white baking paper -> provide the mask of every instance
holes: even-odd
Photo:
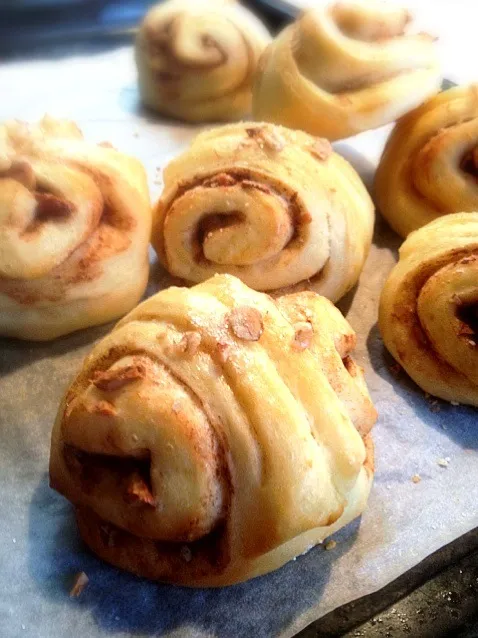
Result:
[[[363,517],[336,535],[337,546],[330,552],[318,547],[274,573],[245,584],[220,590],[193,590],[143,581],[106,565],[89,553],[78,538],[71,505],[48,487],[49,435],[60,397],[94,342],[108,331],[108,326],[81,332],[49,344],[32,344],[0,339],[0,636],[7,638],[40,638],[142,636],[245,638],[286,638],[336,607],[381,588],[440,547],[477,526],[476,489],[478,482],[478,422],[476,410],[429,400],[405,375],[391,373],[393,362],[385,351],[376,326],[379,291],[396,258],[399,240],[379,218],[371,253],[358,287],[340,305],[360,338],[355,358],[365,367],[369,388],[381,416],[374,431],[377,473],[369,505]],[[138,108],[131,48],[122,48],[106,54],[4,65],[0,70],[0,118],[36,119],[46,112],[75,119],[89,138],[110,141],[117,147],[142,159],[147,167],[154,197],[161,188],[157,170],[187,145],[198,128],[160,120]],[[388,128],[336,144],[369,184]],[[91,581],[79,598],[67,597],[75,574],[84,570]],[[167,281],[157,265],[153,265],[149,291],[150,295]],[[418,484],[411,481],[416,473],[422,478]]]

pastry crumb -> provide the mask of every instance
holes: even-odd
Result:
[[[300,322],[294,325],[295,333],[294,338],[292,342],[292,348],[298,351],[302,351],[308,348],[312,342],[313,334],[313,330],[312,325],[308,322]]]
[[[92,382],[96,387],[105,392],[113,392],[134,381],[144,378],[146,371],[145,367],[140,364],[134,364],[136,365],[127,366],[121,369],[112,369],[104,371],[95,371],[92,380]]]
[[[460,403],[456,401],[452,401],[449,403],[453,406],[459,406],[460,404]]]
[[[418,474],[414,474],[411,478],[412,482],[416,484],[420,482],[421,482],[421,476]]]
[[[180,401],[176,399],[173,403],[172,406],[172,411],[174,414],[178,414],[180,412],[181,408],[181,403]]]
[[[439,460],[438,458],[437,464],[441,467],[445,468],[448,467],[449,463],[449,461],[445,458],[440,458]]]
[[[324,549],[327,551],[333,550],[337,546],[337,542],[335,540],[331,539],[332,540],[328,540],[324,545]]]
[[[138,472],[134,472],[128,479],[124,496],[125,502],[132,505],[146,505],[155,507],[157,503],[148,485]]]
[[[260,147],[277,152],[282,151],[285,146],[285,141],[281,135],[271,129],[259,126],[257,127],[253,127],[246,129],[246,132],[249,137],[257,141]]]
[[[322,161],[326,161],[331,155],[333,151],[332,145],[327,139],[321,138],[317,138],[310,148],[310,152],[313,156]]]
[[[197,353],[201,343],[201,334],[197,332],[193,331],[189,331],[184,333],[178,345],[181,352],[189,356],[192,356]]]
[[[229,358],[230,352],[230,347],[227,343],[218,342],[217,346],[217,350],[219,359],[222,363],[226,363]]]
[[[94,405],[94,412],[103,416],[111,417],[117,415],[117,411],[114,405],[108,401],[101,400]]]
[[[229,325],[235,336],[242,340],[249,341],[256,341],[260,339],[264,329],[262,315],[257,309],[247,306],[240,306],[235,308],[229,313],[228,318]]]
[[[73,586],[70,591],[69,596],[72,597],[79,597],[89,582],[89,579],[85,572],[79,572],[75,577]]]

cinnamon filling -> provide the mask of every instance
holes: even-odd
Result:
[[[477,146],[463,156],[460,166],[461,170],[462,170],[476,179],[478,179],[478,146]]]
[[[456,315],[460,323],[459,336],[467,339],[470,344],[474,345],[478,345],[478,304],[472,304],[468,305],[465,304],[457,306]]]
[[[244,223],[245,217],[240,211],[228,213],[218,213],[205,216],[197,226],[196,235],[196,240],[194,244],[197,248],[197,254],[195,255],[195,259],[198,263],[201,262],[209,263],[203,253],[203,243],[208,234],[216,231],[238,225]]]
[[[71,473],[78,477],[83,491],[90,493],[107,479],[109,483],[113,482],[118,488],[127,504],[142,506],[156,506],[151,479],[151,459],[149,451],[144,450],[140,457],[123,457],[85,452],[74,446],[65,445],[63,453],[66,464]]]

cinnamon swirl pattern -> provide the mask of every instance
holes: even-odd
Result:
[[[268,47],[261,57],[253,91],[253,112],[256,119],[274,122],[334,140],[347,137],[394,121],[438,91],[440,86],[440,71],[432,38],[426,34],[409,35],[405,32],[411,17],[407,11],[390,7],[383,3],[350,1],[304,12],[296,23],[286,28]]]
[[[333,151],[328,141],[269,124],[243,123],[218,128],[199,135],[188,150],[168,165],[164,172],[164,191],[155,209],[152,241],[165,268],[175,276],[197,284],[216,273],[231,273],[256,290],[283,292],[310,288],[334,301],[344,295],[357,281],[371,243],[374,215],[373,205],[363,184],[353,168]]]
[[[464,211],[478,211],[478,84],[467,87],[456,87],[434,97],[398,122],[389,138],[378,168],[375,182],[376,200],[381,212],[395,231],[405,237],[412,231],[428,223],[439,216]]]
[[[219,275],[194,288],[167,288],[134,309],[91,353],[60,407],[52,438],[50,473],[52,485],[75,504],[80,531],[87,544],[104,560],[143,576],[190,586],[224,586],[271,571],[316,544],[360,514],[365,507],[373,476],[373,448],[370,432],[376,416],[360,369],[351,358],[356,336],[342,315],[329,301],[309,291],[287,296],[275,302],[265,294],[254,292],[233,276]]]
[[[383,290],[380,305],[380,328],[385,344],[394,357],[423,390],[445,400],[478,406],[478,212],[452,214],[438,219],[411,234],[400,249],[400,259],[390,275]]]
[[[146,106],[165,114],[188,121],[201,122],[238,119],[249,113],[251,109],[253,75],[260,55],[270,39],[267,29],[252,13],[232,0],[170,0],[151,9],[146,16],[139,31],[136,44],[136,59],[141,97]]]
[[[151,211],[145,171],[139,162],[109,147],[87,143],[74,123],[45,117],[38,125],[29,125],[15,120],[0,126],[0,334],[25,339],[48,340],[81,328],[106,322],[125,314],[138,302],[145,288],[149,270],[147,251],[151,226]]]

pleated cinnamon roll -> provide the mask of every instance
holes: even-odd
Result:
[[[333,152],[330,142],[269,124],[243,123],[218,128],[199,135],[188,150],[169,164],[164,171],[164,190],[155,210],[152,241],[165,268],[175,276],[191,282],[201,282],[216,273],[231,273],[254,289],[279,292],[310,288],[334,301],[344,295],[357,281],[371,244],[374,216],[373,204],[357,173],[343,158]]]
[[[407,34],[407,26],[411,18],[408,11],[394,8],[380,2],[361,2],[351,0],[304,12],[294,24],[287,27],[268,47],[261,57],[253,91],[253,112],[256,119],[274,122],[334,140],[347,137],[391,122],[417,106],[439,90],[441,75],[432,38],[427,34]]]
[[[145,171],[140,163],[110,147],[86,142],[77,126],[71,122],[45,117],[38,125],[29,125],[15,120],[0,126],[0,334],[25,339],[48,340],[81,328],[107,322],[126,313],[138,302],[144,291],[149,273],[148,248],[151,225],[151,211]]]
[[[236,583],[275,569],[305,551],[359,515],[365,507],[373,476],[373,448],[370,432],[376,417],[360,368],[351,358],[356,336],[342,315],[328,300],[311,292],[288,295],[275,302],[265,294],[254,292],[233,276],[219,275],[194,288],[167,288],[134,309],[90,354],[60,407],[52,438],[50,473],[52,486],[74,503],[81,535],[93,551],[108,562],[143,576],[190,586],[221,586]]]
[[[136,43],[136,59],[141,97],[146,106],[165,114],[188,121],[201,122],[238,119],[249,113],[251,108],[253,78],[259,57],[270,39],[268,31],[256,16],[233,0],[170,0],[153,7],[147,14],[141,26]]]
[[[436,220],[411,234],[400,248],[400,261],[392,271],[383,289],[380,305],[380,329],[386,346],[395,358],[418,385],[427,392],[445,400],[478,406],[478,212],[452,214]]]
[[[414,230],[442,215],[464,211],[478,211],[478,84],[467,87],[455,87],[434,97],[399,121],[395,127],[387,143],[376,174],[375,185],[377,203],[382,213],[394,230],[404,237]]]

